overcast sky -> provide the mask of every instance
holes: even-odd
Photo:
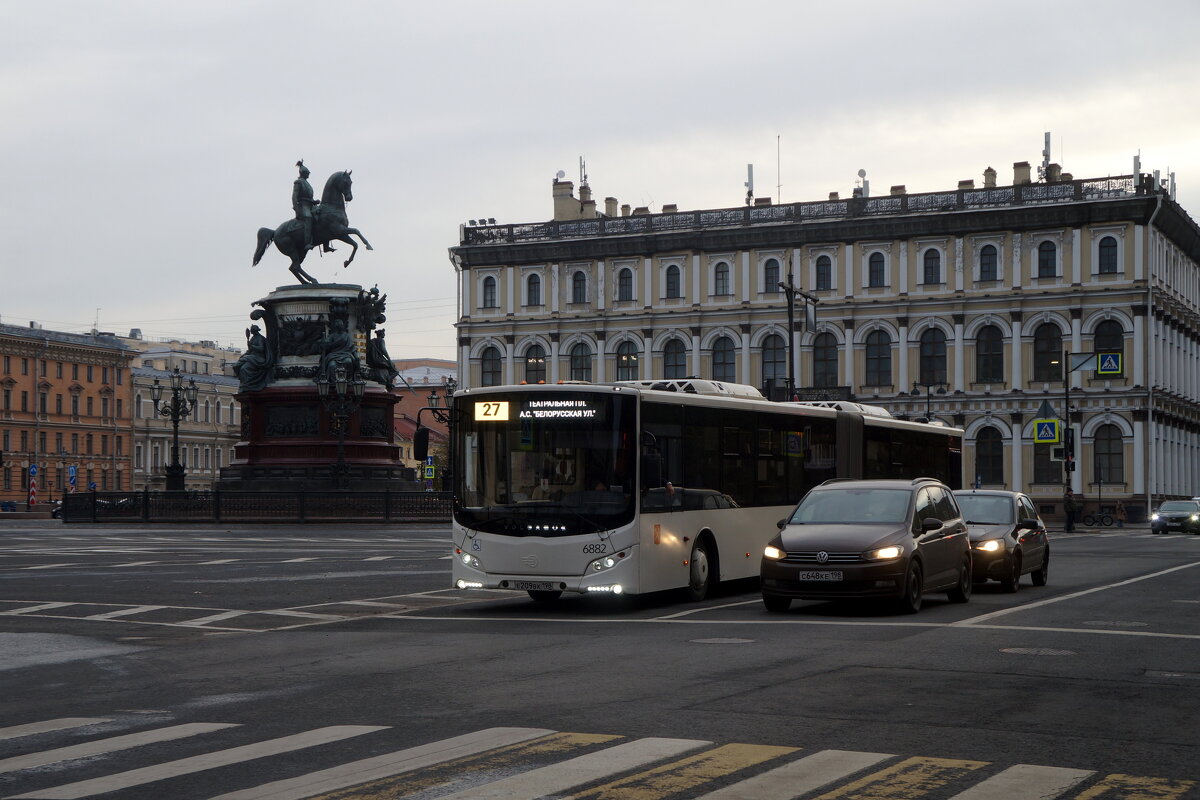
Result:
[[[875,195],[901,183],[911,192],[947,190],[993,166],[1002,185],[1011,183],[1013,161],[1040,163],[1044,131],[1052,132],[1052,159],[1077,178],[1128,174],[1140,149],[1143,169],[1177,173],[1179,202],[1195,217],[1200,211],[1200,2],[1053,2],[655,2],[218,2],[0,0],[0,322],[72,331],[101,330],[242,346],[252,302],[291,282],[287,259],[273,249],[251,269],[256,231],[288,220],[295,160],[305,158],[317,194],[332,171],[354,169],[354,198],[347,215],[375,246],[343,270],[344,245],[332,256],[309,255],[304,267],[321,281],[378,285],[388,296],[388,342],[392,357],[454,357],[456,282],[447,252],[468,218],[527,223],[552,217],[551,181],[560,168],[578,184],[579,157],[585,157],[593,195],[656,210],[671,202],[683,210],[741,205],[747,163],[755,163],[756,194],[790,202],[849,194],[862,168]]]

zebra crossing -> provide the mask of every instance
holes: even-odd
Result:
[[[213,800],[338,800],[419,797],[423,800],[668,800],[766,800],[896,798],[911,800],[1010,800],[1017,798],[1082,800],[1198,800],[1200,785],[1196,780],[1133,775],[1037,764],[1013,764],[916,754],[866,752],[667,737],[632,738],[615,734],[569,732],[527,727],[491,727],[414,746],[387,749],[386,736],[398,728],[384,725],[334,725],[275,736],[255,736],[252,727],[234,722],[170,723],[164,712],[144,721],[122,715],[35,720],[0,728],[0,796],[12,800],[139,797],[206,798]],[[337,759],[339,746],[362,737],[385,737],[370,757]],[[290,759],[284,767],[262,768],[263,761],[333,748],[335,756],[312,761],[332,765],[306,771],[304,759]],[[137,750],[172,741],[182,755],[156,761],[133,757]],[[262,774],[288,775],[264,782],[255,779]],[[220,740],[239,732],[233,741]]]

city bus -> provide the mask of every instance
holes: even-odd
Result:
[[[453,396],[453,586],[460,589],[525,591],[537,602],[552,602],[565,593],[638,594],[681,589],[693,600],[702,600],[718,582],[758,576],[762,549],[776,531],[776,525],[810,488],[830,478],[934,478],[961,489],[961,429],[897,419],[881,408],[850,403],[770,403],[753,387],[706,380],[674,380],[513,385],[462,390]]]

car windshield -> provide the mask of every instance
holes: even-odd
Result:
[[[1159,509],[1160,512],[1196,512],[1198,507],[1196,503],[1185,501],[1177,501],[1175,502],[1166,502],[1161,505]]]
[[[819,489],[809,492],[788,520],[792,524],[841,523],[849,524],[858,523],[876,524],[887,523],[905,523],[908,518],[908,510],[913,491],[906,489],[892,489],[857,487]]]
[[[1014,520],[1013,504],[1011,499],[1003,496],[954,493],[964,517],[969,524],[1011,524]]]

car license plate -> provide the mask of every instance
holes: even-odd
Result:
[[[552,583],[547,581],[514,581],[514,586],[517,590],[536,591],[551,591],[554,587]]]
[[[843,575],[842,571],[801,571],[798,576],[798,581],[829,582],[843,581]]]
[[[1181,527],[1183,523],[1179,522],[1173,522],[1173,521],[1167,523],[1167,527]]]

